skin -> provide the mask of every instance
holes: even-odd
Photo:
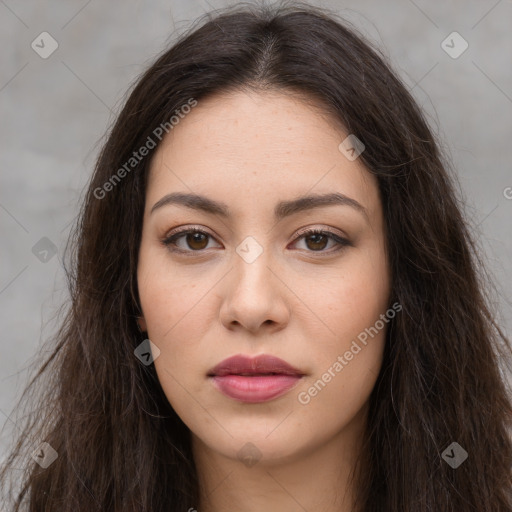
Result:
[[[351,511],[352,487],[347,479],[360,452],[368,409],[368,400],[381,367],[387,324],[305,405],[298,400],[349,348],[357,336],[389,309],[390,278],[382,208],[375,177],[366,170],[359,158],[351,162],[337,147],[349,134],[309,103],[288,93],[235,91],[201,100],[164,138],[150,165],[137,277],[142,310],[139,325],[161,352],[154,362],[159,381],[171,405],[191,431],[194,456],[203,489],[200,502],[190,506],[203,512],[236,511]],[[234,354],[258,355],[266,353],[282,358],[306,374],[294,388],[267,403],[253,404],[236,401],[217,391],[207,376],[208,369]],[[273,208],[280,200],[333,192],[343,193],[365,207],[367,215],[348,205],[331,205],[303,211],[275,222]],[[199,193],[226,204],[234,214],[229,218],[172,204],[150,212],[153,205],[169,192]],[[198,226],[212,235],[198,241],[184,235],[176,242],[187,254],[172,252],[162,242],[173,228]],[[296,236],[302,227],[327,229],[348,239],[351,245],[341,247],[333,239]],[[253,237],[264,251],[249,264],[235,250],[248,235]],[[254,466],[241,461],[239,452],[249,442],[257,448]]]

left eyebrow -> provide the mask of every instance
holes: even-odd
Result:
[[[321,207],[338,205],[351,207],[361,213],[368,219],[368,214],[367,209],[354,199],[341,193],[330,193],[321,195],[309,195],[286,201],[281,201],[274,207],[274,216],[277,221],[297,213]],[[219,202],[205,196],[191,193],[174,192],[166,195],[154,204],[149,214],[164,206],[174,204],[182,205],[189,208],[206,212],[212,214],[219,215],[225,218],[233,217],[229,208],[225,203]]]
[[[301,197],[288,201],[282,201],[277,204],[274,211],[275,220],[280,220],[286,217],[303,211],[321,207],[338,205],[351,207],[361,213],[368,219],[368,213],[365,207],[361,205],[358,201],[350,197],[340,193],[329,193],[331,194],[317,195],[312,195]]]

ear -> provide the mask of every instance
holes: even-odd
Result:
[[[137,318],[137,322],[141,331],[143,332],[147,332],[147,326],[145,320],[143,316],[141,316]]]

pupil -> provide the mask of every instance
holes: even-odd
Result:
[[[322,243],[317,240],[324,238],[325,240],[326,237],[326,236],[322,234],[312,234],[314,235],[310,235],[309,239],[314,239],[313,244],[318,244],[319,242],[321,246],[322,247],[316,247],[317,249],[321,249],[325,247],[325,243],[321,244]],[[325,241],[324,239],[324,243]]]
[[[205,239],[201,241],[201,237],[206,237],[206,235],[205,235],[201,233],[192,233],[194,234],[189,234],[189,237],[191,237],[191,247],[197,249],[197,248],[201,249],[204,248],[204,243],[206,239],[206,238]],[[200,244],[199,245],[199,247],[193,245],[196,243]],[[203,242],[202,244],[200,243]]]

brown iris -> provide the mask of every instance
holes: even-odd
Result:
[[[186,241],[189,247],[193,249],[199,250],[203,249],[207,246],[208,242],[208,235],[203,233],[199,233],[195,232],[196,233],[190,233],[186,234]]]
[[[309,249],[316,250],[320,250],[324,249],[328,240],[327,236],[323,234],[316,233],[311,235],[310,235],[305,238],[307,244]],[[311,245],[307,243],[308,240],[312,240],[313,238],[313,247],[311,247]],[[322,238],[324,243],[320,241]],[[318,245],[319,243],[320,247]]]

